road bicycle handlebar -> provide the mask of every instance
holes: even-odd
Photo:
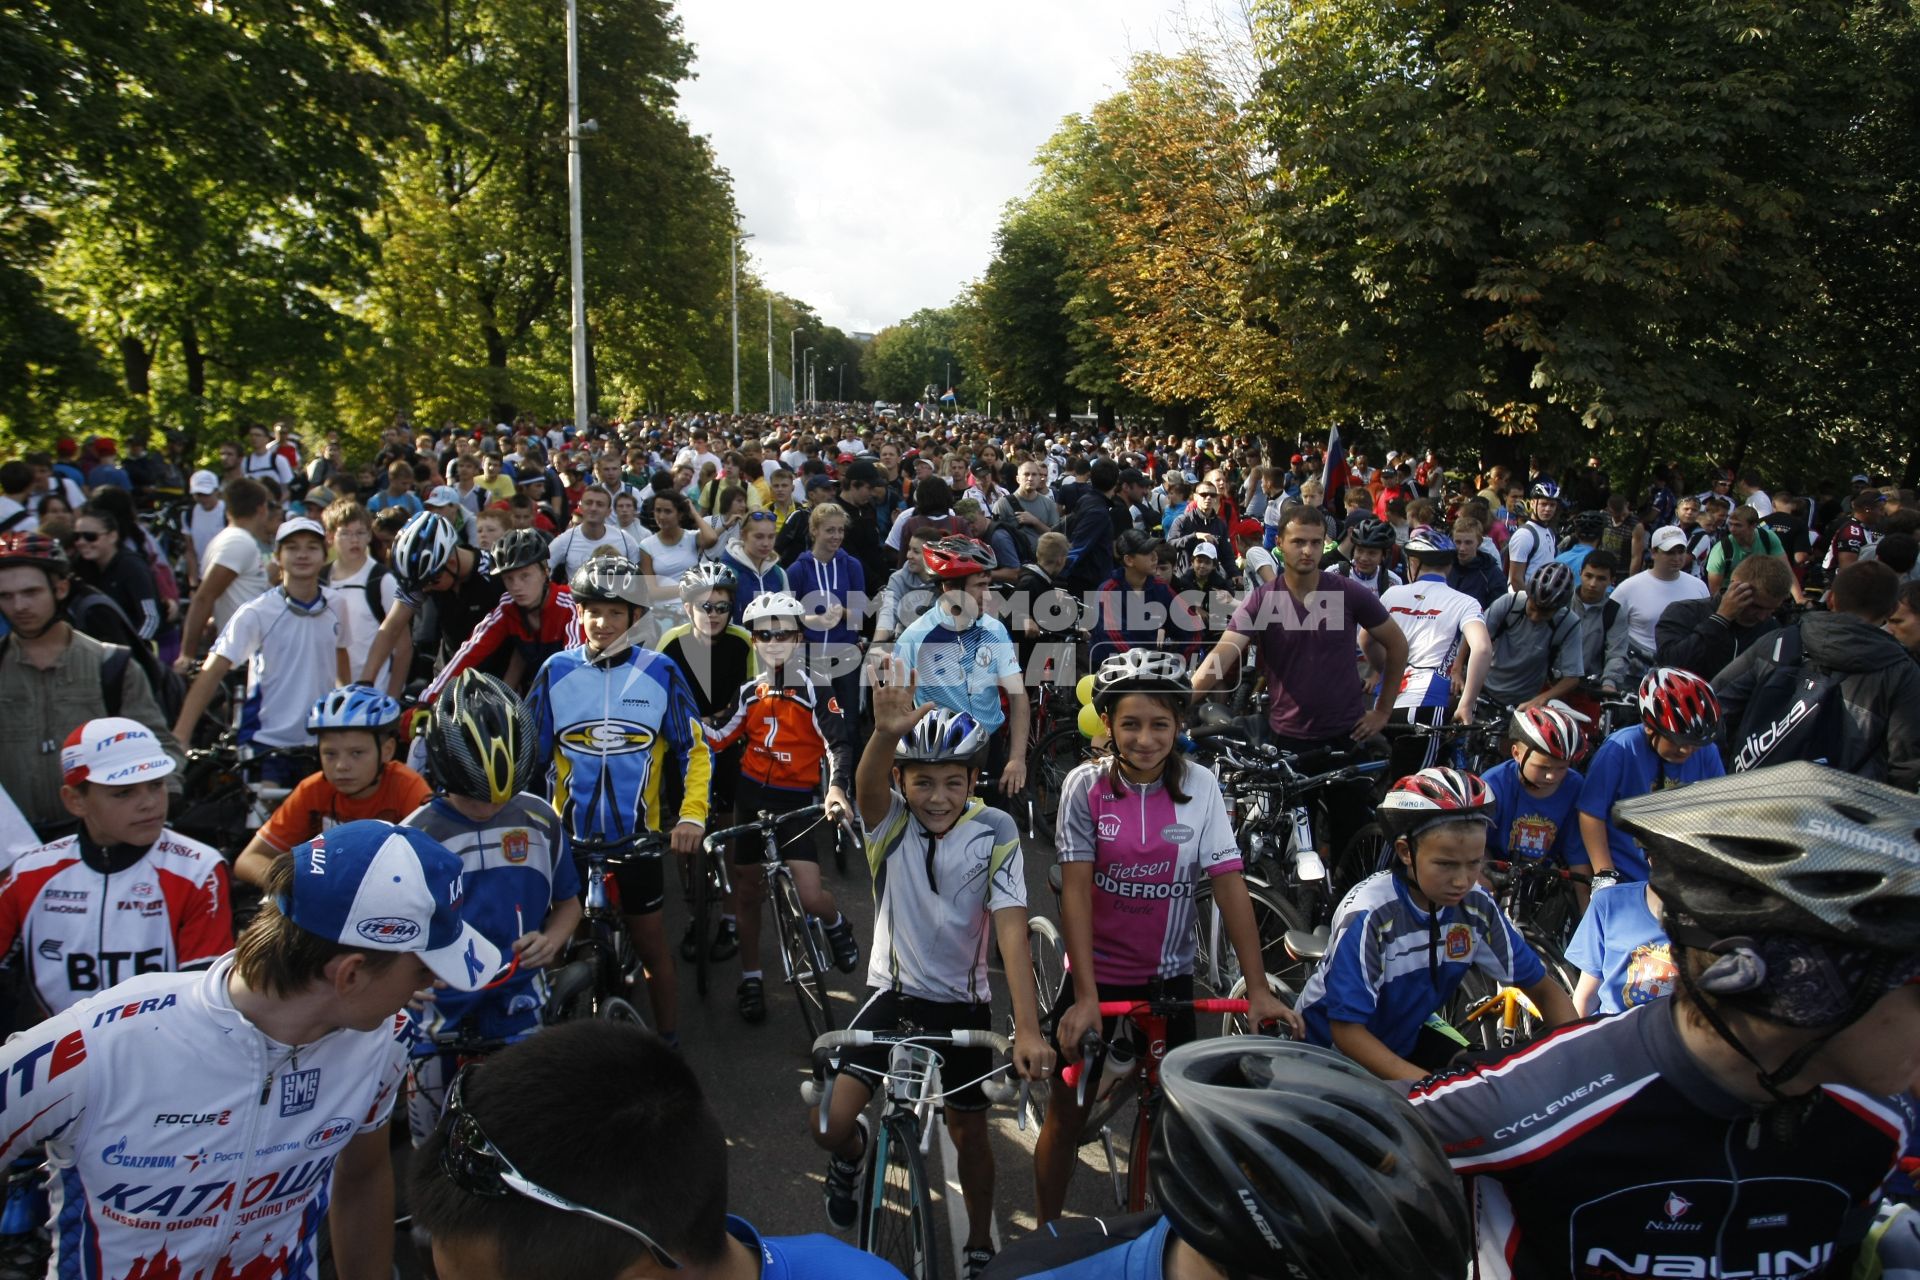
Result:
[[[1166,1018],[1190,1011],[1197,1014],[1245,1014],[1249,1012],[1249,1002],[1243,998],[1215,998],[1189,1000],[1163,999],[1103,1001],[1098,1004],[1101,1017],[1132,1017],[1142,1015]],[[1059,1075],[1063,1083],[1075,1089],[1077,1105],[1084,1106],[1089,1073],[1085,1068],[1105,1045],[1097,1030],[1090,1029],[1082,1039],[1079,1062],[1065,1064]]]
[[[774,813],[762,810],[756,820],[708,833],[703,840],[709,849],[716,850],[727,840],[743,834],[761,832],[794,822],[822,816],[826,813],[826,806],[822,803],[783,813]]]
[[[1531,874],[1549,875],[1576,884],[1591,884],[1590,874],[1577,873],[1565,868],[1554,866],[1542,860],[1489,860],[1486,865],[1493,871],[1523,870]]]
[[[1011,1038],[989,1030],[963,1028],[947,1032],[851,1030],[827,1032],[816,1038],[812,1051],[813,1062],[822,1079],[817,1083],[810,1079],[802,1083],[802,1099],[809,1105],[818,1105],[820,1133],[827,1132],[834,1088],[841,1067],[834,1056],[849,1048],[887,1047],[901,1044],[946,1045],[958,1048],[983,1048],[1003,1058],[1012,1051]],[[979,1081],[983,1092],[993,1102],[1006,1104],[1025,1094],[1025,1084],[1017,1086],[1005,1078],[1007,1064],[1000,1065]]]
[[[668,833],[645,831],[609,840],[603,836],[591,837],[570,837],[569,849],[589,859],[601,858],[610,864],[621,865],[630,857],[644,857],[657,856],[671,847]]]

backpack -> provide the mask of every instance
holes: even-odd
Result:
[[[367,605],[378,626],[384,622],[386,611],[382,583],[391,573],[385,563],[377,559],[372,559],[367,577],[361,588]],[[330,577],[333,566],[329,565],[322,571],[320,582],[331,585]]]
[[[74,580],[65,607],[67,619],[77,630],[101,642],[110,651],[103,660],[102,679],[109,715],[118,715],[122,676],[128,661],[136,662],[147,677],[153,695],[169,725],[176,720],[186,692],[185,683],[170,665],[160,662],[150,644],[140,636],[122,608],[105,593]],[[122,637],[111,641],[105,636]]]
[[[1003,495],[995,505],[992,512],[996,527],[1003,529],[1009,534],[1018,552],[1021,565],[1037,562],[1037,536],[1018,522],[1018,513],[1010,496]]]
[[[1757,685],[1746,707],[1736,736],[1731,765],[1733,772],[1746,772],[1763,766],[1793,761],[1807,761],[1841,767],[1848,713],[1837,676],[1806,667],[1799,627],[1784,628],[1774,640],[1768,656],[1775,666]]]
[[[1490,646],[1496,653],[1498,639],[1516,623],[1516,614],[1523,617],[1525,613],[1526,592],[1522,591],[1511,591],[1488,607],[1485,616],[1490,632]],[[1569,607],[1563,606],[1550,618],[1549,661],[1550,667],[1565,643],[1578,629],[1578,620],[1573,618]],[[1494,617],[1496,610],[1500,617]]]
[[[25,506],[20,508],[0,522],[0,532],[9,531],[31,515],[31,510]]]

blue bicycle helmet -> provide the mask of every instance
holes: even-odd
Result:
[[[896,749],[896,763],[949,762],[972,766],[985,751],[989,735],[971,715],[937,706],[901,739]]]
[[[1407,555],[1429,557],[1440,557],[1452,554],[1456,551],[1455,543],[1448,533],[1424,524],[1412,530],[1405,548]]]
[[[368,685],[351,685],[333,690],[317,701],[309,712],[306,729],[312,733],[332,730],[359,729],[380,732],[391,728],[401,717],[402,709],[395,699]]]
[[[422,592],[452,561],[457,545],[457,537],[451,525],[438,514],[423,511],[411,517],[396,536],[391,551],[391,570],[401,586],[409,592]]]

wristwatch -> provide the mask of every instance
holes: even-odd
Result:
[[[1616,869],[1604,869],[1592,873],[1590,877],[1590,886],[1595,889],[1618,884],[1623,880],[1621,875]]]

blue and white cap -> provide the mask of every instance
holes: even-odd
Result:
[[[436,976],[458,991],[476,991],[498,976],[503,963],[498,948],[461,918],[463,860],[422,831],[368,818],[336,826],[293,849],[294,875],[289,899],[276,903],[300,928],[345,946],[387,952],[417,952]]]

